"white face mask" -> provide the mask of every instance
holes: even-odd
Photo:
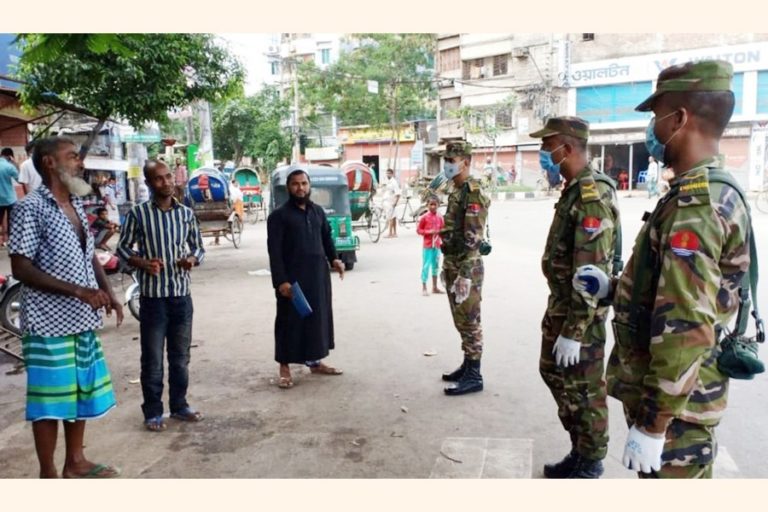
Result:
[[[445,161],[443,168],[446,178],[451,179],[458,175],[460,173],[459,164],[456,162],[451,162]]]

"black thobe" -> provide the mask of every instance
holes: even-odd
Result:
[[[332,295],[329,263],[338,258],[324,209],[308,200],[304,211],[289,200],[270,214],[267,220],[268,239],[267,244],[269,254],[272,280],[277,300],[277,310],[275,324],[275,359],[279,364],[298,363],[319,360],[328,356],[329,350],[334,348],[334,336],[332,306]],[[303,319],[299,316],[290,300],[282,297],[277,289],[284,282],[292,284],[297,281],[313,311],[309,316]]]

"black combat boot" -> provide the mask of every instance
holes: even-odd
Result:
[[[474,392],[478,392],[483,390],[483,383],[482,376],[480,373],[480,360],[466,360],[466,367],[465,371],[458,381],[455,387],[445,388],[444,390],[445,394],[452,396],[461,395]]]
[[[456,382],[460,380],[466,369],[468,358],[465,357],[461,365],[457,369],[450,373],[443,373],[442,380],[450,382]]]
[[[568,478],[575,479],[598,479],[604,473],[604,468],[601,460],[597,460],[589,459],[579,455],[577,455],[577,462]]]
[[[572,449],[562,460],[556,463],[544,465],[544,474],[545,478],[554,479],[559,479],[568,478],[577,464],[579,457],[575,449]]]

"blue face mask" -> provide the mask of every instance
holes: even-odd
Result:
[[[459,170],[459,163],[446,161],[445,160],[443,168],[446,178],[451,179],[458,175],[460,171]]]
[[[560,173],[560,163],[555,164],[552,157],[552,154],[564,145],[560,145],[552,151],[540,150],[539,155],[540,165],[547,173],[550,183],[558,184],[561,178]]]
[[[656,117],[652,117],[648,125],[646,131],[646,138],[645,145],[649,153],[655,160],[666,164],[664,157],[666,149],[666,145],[679,131],[679,130],[674,133],[673,134],[666,143],[662,143],[657,137],[655,133]],[[676,113],[677,112],[672,112],[659,119],[660,121]]]

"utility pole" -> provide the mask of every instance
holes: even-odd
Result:
[[[298,61],[296,57],[296,52],[295,47],[292,50],[293,91],[293,98],[294,120],[293,124],[294,138],[294,143],[292,159],[292,163],[297,164],[300,158],[300,141],[299,118],[300,114],[299,109],[298,71]]]

